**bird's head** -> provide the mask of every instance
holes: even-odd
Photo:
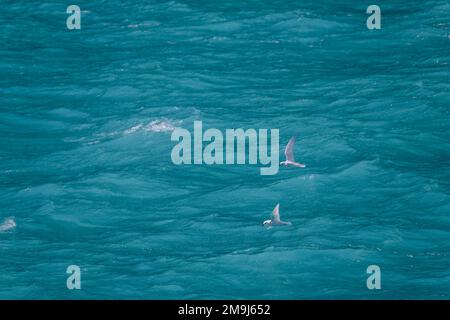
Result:
[[[265,220],[263,223],[264,226],[270,226],[272,223],[272,221],[270,220]]]

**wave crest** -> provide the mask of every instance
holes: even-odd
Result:
[[[5,219],[1,225],[0,223],[0,232],[11,230],[15,228],[16,227],[16,223],[15,222],[14,217],[8,217],[10,218],[5,218]]]
[[[143,123],[134,126],[124,131],[124,134],[130,134],[141,130],[145,131],[156,132],[162,132],[173,131],[175,128],[175,126],[169,122],[159,120],[156,120],[152,121],[146,125],[142,124]]]

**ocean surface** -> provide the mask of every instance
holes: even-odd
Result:
[[[242,0],[214,1],[195,0],[157,1],[74,1],[81,9],[81,30],[67,30],[67,3],[60,1],[3,1],[0,19],[0,299],[438,299],[450,299],[450,4],[447,0],[428,1],[268,1]],[[307,168],[282,167],[277,175],[261,176],[260,165],[173,165],[171,133],[176,126],[192,130],[194,120],[202,120],[204,128],[279,128],[281,155],[290,136],[297,135],[295,155]],[[368,30],[366,7],[372,3],[381,7],[381,30]],[[282,218],[293,225],[265,229],[262,225],[278,202]],[[81,290],[69,290],[66,285],[68,265],[78,265],[81,270]],[[381,270],[381,290],[369,290],[366,285],[368,265],[378,265]]]

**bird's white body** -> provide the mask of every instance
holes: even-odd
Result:
[[[303,168],[305,167],[305,165],[294,161],[292,161],[286,160],[288,161],[284,161],[280,162],[280,165],[282,165],[286,166],[290,165]]]
[[[295,137],[291,137],[285,149],[285,154],[286,160],[281,162],[280,161],[280,165],[289,166],[289,165],[303,168],[305,167],[305,165],[301,163],[296,162],[294,158],[294,153],[293,151],[296,138]]]
[[[272,218],[263,222],[263,225],[269,227],[277,225],[290,225],[293,223],[283,221],[280,219],[279,208],[279,204],[277,204],[272,213]]]

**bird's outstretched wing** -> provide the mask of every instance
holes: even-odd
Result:
[[[292,137],[291,137],[285,149],[285,152],[286,160],[289,161],[295,162],[294,158],[294,154],[293,152],[294,146],[296,139],[296,137],[294,136]]]
[[[272,217],[273,221],[279,222],[281,221],[280,218],[279,209],[279,205],[278,203],[274,209],[273,208]]]

